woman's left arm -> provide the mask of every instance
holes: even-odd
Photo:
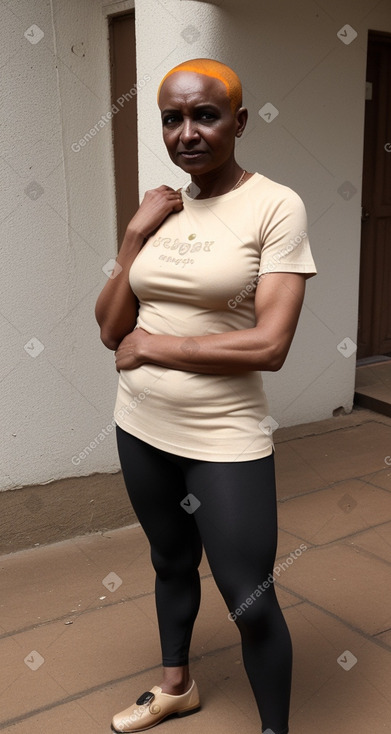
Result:
[[[298,273],[272,272],[262,276],[257,286],[255,297],[255,307],[256,325],[248,329],[190,337],[181,337],[166,335],[153,335],[139,328],[124,337],[115,353],[117,371],[134,369],[146,363],[153,364],[168,368],[204,374],[232,374],[247,371],[277,371],[282,367],[289,350],[297,325],[304,297],[306,276]]]

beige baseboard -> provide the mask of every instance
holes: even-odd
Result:
[[[122,472],[112,474],[95,474],[85,477],[77,477],[58,480],[49,484],[26,486],[20,489],[5,491],[0,493],[0,553],[3,554],[63,540],[79,535],[121,527],[136,522],[137,518],[129,501],[124,484]]]

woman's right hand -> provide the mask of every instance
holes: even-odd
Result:
[[[156,189],[147,191],[137,212],[128,224],[120,250],[116,259],[120,267],[115,276],[109,278],[97,300],[95,311],[96,317],[101,330],[101,338],[106,347],[115,351],[124,337],[133,331],[136,323],[138,308],[138,302],[130,287],[129,280],[129,269],[143,246],[143,241],[153,233],[168,216],[174,212],[179,212],[183,207],[181,193],[175,191],[168,186],[162,185]]]
[[[141,234],[146,238],[150,236],[162,223],[171,213],[183,210],[183,205],[181,193],[176,191],[169,186],[164,185],[146,192],[138,210],[129,223],[128,228],[129,231]]]

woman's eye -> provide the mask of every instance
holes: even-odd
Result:
[[[182,120],[182,116],[175,114],[168,114],[163,117],[162,121],[164,126],[169,126],[173,125],[180,124]],[[198,120],[205,122],[209,122],[216,119],[216,114],[211,112],[206,112],[208,111],[202,112],[201,111],[195,115],[193,119],[194,123]]]
[[[178,118],[176,116],[172,115],[167,115],[167,116],[163,118],[163,124],[166,125],[172,124],[176,122],[177,122]]]

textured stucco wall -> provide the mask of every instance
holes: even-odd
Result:
[[[116,251],[115,205],[110,121],[84,146],[72,148],[110,109],[107,14],[131,8],[132,3],[86,0],[2,0],[0,50],[4,120],[0,133],[1,152],[0,169],[4,191],[0,213],[2,256],[0,323],[4,345],[0,376],[2,392],[1,490],[75,475],[118,470],[114,437],[111,430],[79,464],[71,461],[111,423],[117,381],[112,354],[101,345],[93,307],[106,278],[101,269]],[[243,79],[250,121],[237,153],[241,164],[297,189],[307,204],[312,244],[320,274],[309,282],[305,308],[290,356],[281,372],[264,376],[273,415],[283,426],[330,416],[334,407],[351,407],[354,379],[354,356],[346,360],[336,349],[339,341],[356,335],[363,121],[367,28],[391,31],[391,10],[388,1],[354,0],[281,1],[275,5],[265,0],[219,1],[216,5],[192,0],[136,0],[138,78],[150,73],[151,80],[138,95],[140,175],[140,192],[164,182],[178,187],[185,179],[173,166],[163,148],[155,97],[157,84],[164,73],[178,61],[196,56],[211,56],[230,63]],[[348,46],[337,37],[337,31],[348,22],[359,34]],[[272,123],[266,123],[257,112],[268,101],[280,111]],[[347,201],[337,189],[348,180],[358,191]]]
[[[44,482],[68,476],[118,470],[118,463],[111,424],[116,378],[112,354],[102,346],[94,316],[94,303],[106,279],[101,267],[116,253],[115,206],[110,121],[78,152],[70,147],[82,138],[110,108],[107,19],[100,4],[91,0],[2,2],[1,43],[5,119],[1,134],[1,174],[7,187],[1,210],[1,233],[3,256],[0,319],[6,349],[2,362],[2,475],[0,479],[2,489]],[[79,465],[71,461],[109,424],[107,435]]]

